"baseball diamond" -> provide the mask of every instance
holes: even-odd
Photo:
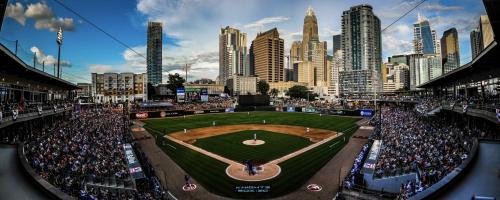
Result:
[[[354,123],[360,119],[353,117],[321,116],[316,114],[265,112],[251,112],[250,114],[244,113],[213,114],[182,117],[144,120],[145,128],[155,135],[162,142],[158,142],[163,151],[205,188],[209,191],[219,195],[234,198],[267,198],[278,197],[294,191],[313,175],[341,149],[348,140],[351,134],[359,127]],[[244,193],[236,192],[236,188],[240,186],[270,186],[268,192]],[[253,140],[254,136],[261,140],[266,143],[258,146],[249,146],[241,143],[246,140]],[[245,162],[250,161],[256,168],[255,174],[251,175]],[[262,124],[265,119],[267,124]],[[216,127],[211,123],[216,122]]]

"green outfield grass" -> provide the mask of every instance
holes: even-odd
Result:
[[[259,130],[259,131],[251,130],[253,131],[243,131],[211,137],[201,139],[197,139],[194,145],[237,162],[241,162],[245,160],[251,160],[258,163],[264,163],[281,157],[312,144],[308,139],[303,137]],[[253,138],[253,133],[257,134],[257,139],[265,141],[265,144],[256,146],[244,145],[242,142]]]
[[[145,121],[145,128],[151,133],[157,137],[157,144],[181,167],[205,188],[211,192],[223,196],[235,198],[253,199],[258,198],[271,198],[281,196],[296,190],[310,178],[330,160],[348,141],[352,133],[358,129],[355,123],[359,118],[328,116],[320,116],[316,114],[294,113],[270,112],[251,112],[249,116],[247,113],[214,114],[175,118],[152,119]],[[279,164],[282,170],[280,175],[270,180],[255,182],[247,182],[234,180],[225,174],[225,170],[228,165],[185,147],[162,137],[166,133],[170,133],[183,130],[185,128],[190,129],[211,126],[213,120],[219,125],[262,123],[263,118],[267,123],[302,126],[314,128],[319,128],[342,132],[346,138],[344,143],[343,137],[339,137],[284,162]],[[271,186],[270,193],[235,193],[235,186],[249,186],[247,185],[264,186]],[[235,153],[234,149],[228,149],[224,154],[231,153]],[[223,151],[222,147],[217,151]]]

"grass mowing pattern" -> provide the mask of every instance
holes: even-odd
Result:
[[[350,137],[357,129],[357,125],[353,123],[360,118],[347,118],[331,116],[324,116],[320,117],[317,115],[298,113],[261,113],[250,113],[251,116],[265,116],[266,122],[270,123],[291,125],[306,126],[314,128],[322,128],[337,131],[342,131],[347,140],[343,143],[343,137],[339,137],[295,157],[280,164],[282,171],[280,175],[273,179],[265,181],[255,182],[246,182],[234,180],[225,174],[225,170],[228,165],[185,147],[162,137],[165,130],[170,130],[168,133],[181,130],[188,124],[199,127],[211,126],[211,121],[207,122],[200,121],[200,119],[211,120],[219,119],[221,123],[232,124],[237,124],[237,120],[242,122],[239,124],[262,122],[262,119],[246,118],[248,121],[237,119],[242,115],[247,117],[247,113],[224,114],[204,115],[186,118],[172,118],[146,121],[146,129],[158,138],[157,143],[176,163],[188,173],[205,188],[209,191],[218,195],[236,198],[252,199],[259,198],[271,198],[281,196],[291,192],[300,187],[330,160],[348,141]],[[271,191],[268,193],[238,193],[234,192],[235,186],[246,186],[253,185],[271,186]],[[307,118],[313,118],[319,120],[307,126],[307,122],[313,122]],[[181,120],[188,120],[193,123],[185,122]],[[269,117],[277,117],[269,121]],[[166,128],[170,124],[173,127]],[[152,126],[160,129],[152,129]],[[161,125],[161,122],[168,124]],[[176,123],[182,123],[182,126]],[[304,122],[296,122],[301,120]]]
[[[281,157],[312,144],[309,140],[303,137],[265,131],[248,130],[233,133],[210,137],[201,139],[197,139],[194,145],[206,150],[237,162],[241,162],[245,160],[251,160],[255,163],[266,163],[270,161]],[[257,139],[265,141],[265,144],[255,146],[245,145],[241,143],[246,140],[253,139],[253,133],[257,134]]]

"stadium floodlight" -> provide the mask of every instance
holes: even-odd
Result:
[[[56,41],[58,45],[58,53],[57,70],[57,77],[60,78],[60,52],[63,39],[63,31],[62,27],[59,27],[59,29],[57,33],[57,36]]]

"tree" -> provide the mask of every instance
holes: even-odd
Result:
[[[288,90],[287,95],[293,98],[300,98],[304,99],[313,100],[319,95],[310,91],[309,91],[307,87],[297,85],[292,87]]]
[[[266,95],[269,90],[269,84],[264,80],[259,80],[259,82],[257,84],[257,90],[258,90],[260,94],[265,95]]]
[[[308,88],[304,86],[297,85],[290,88],[289,89],[287,93],[287,95],[291,97],[292,98],[307,98]]]
[[[272,88],[270,92],[271,96],[276,97],[278,94],[279,93],[278,89],[274,88],[273,89]]]
[[[231,92],[231,90],[229,90],[228,86],[224,86],[224,93],[228,94],[229,96]]]
[[[175,95],[176,93],[176,89],[183,86],[183,84],[185,81],[186,80],[177,73],[173,74],[168,74],[168,81],[167,88],[173,92]]]

